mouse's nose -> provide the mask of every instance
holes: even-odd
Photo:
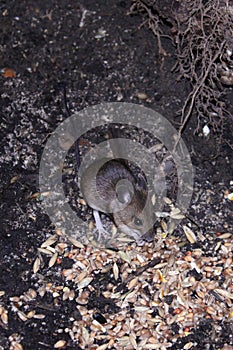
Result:
[[[146,242],[150,242],[149,243],[153,241],[154,240],[155,232],[156,232],[155,229],[155,225],[152,225],[154,226],[145,233],[137,239],[137,243],[140,247],[141,246]]]

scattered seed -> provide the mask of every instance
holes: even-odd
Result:
[[[156,202],[156,198],[155,194],[153,194],[151,200],[153,206],[154,206]]]
[[[144,313],[145,312],[150,312],[151,311],[149,307],[143,306],[135,306],[134,309],[136,312]]]
[[[38,248],[37,250],[41,253],[48,255],[52,256],[51,255],[53,254],[50,250],[42,248]]]
[[[82,289],[86,287],[90,284],[93,279],[92,277],[89,277],[85,278],[80,282],[77,284],[77,289]]]
[[[159,269],[158,271],[159,279],[162,283],[166,282],[166,281],[161,271]]]
[[[119,251],[118,254],[122,260],[127,261],[125,262],[130,263],[131,262],[131,258],[128,253],[122,252],[124,251]]]
[[[116,263],[114,263],[113,268],[113,273],[115,280],[118,280],[119,274],[119,269]]]
[[[230,233],[223,233],[225,234],[220,234],[222,235],[218,236],[218,238],[223,239],[227,239],[232,237],[232,234]]]
[[[12,350],[23,350],[23,348],[21,344],[19,343],[15,343],[12,348]]]
[[[36,311],[34,310],[32,310],[28,312],[26,316],[28,317],[26,318],[31,318],[35,315]]]
[[[82,249],[83,247],[84,249],[84,245],[82,243],[71,237],[68,237],[68,239],[72,244],[78,248]]]
[[[134,349],[137,349],[137,344],[135,335],[130,334],[129,338],[130,342]]]
[[[76,283],[79,283],[84,280],[87,275],[88,275],[87,271],[83,271],[83,272],[79,274],[75,280]]]
[[[184,349],[187,350],[194,346],[194,343],[190,342],[188,344],[187,342],[184,346]]]
[[[216,292],[221,295],[225,297],[226,298],[233,299],[233,293],[231,293],[225,290],[221,289],[215,289],[215,293]]]
[[[183,225],[183,229],[188,240],[191,244],[194,244],[197,240],[197,238],[193,231],[187,226]]]
[[[37,273],[39,271],[40,265],[40,259],[41,258],[37,257],[33,265],[33,273]]]
[[[104,344],[100,346],[97,347],[96,350],[104,350],[109,349],[109,344],[107,343],[105,344]]]
[[[33,318],[38,319],[44,319],[45,317],[45,315],[43,314],[35,314],[33,317]]]
[[[1,319],[4,324],[8,324],[8,314],[6,310],[4,308],[3,311],[1,314]]]
[[[20,319],[25,322],[25,320],[26,322],[28,318],[27,318],[26,314],[21,311],[18,311],[17,313]]]
[[[51,258],[50,257],[49,264],[49,268],[51,268],[56,262],[58,255],[57,251],[56,254],[55,252]]]
[[[102,332],[106,332],[106,328],[101,325],[98,321],[94,320],[93,319],[92,326],[93,324],[95,328],[96,328]]]
[[[138,98],[138,99],[143,100],[147,99],[148,97],[146,93],[142,92],[137,92],[137,94],[136,94]]]
[[[64,340],[60,340],[58,341],[54,344],[54,348],[59,348],[57,349],[64,347],[66,345],[66,341]]]
[[[103,325],[103,324],[107,323],[107,321],[105,317],[101,314],[97,312],[93,314],[93,316],[94,320],[95,320],[101,324]]]
[[[130,282],[129,281],[128,288],[129,290],[133,288],[137,285],[138,281],[138,277],[133,278]]]
[[[41,244],[41,248],[46,248],[51,245],[52,245],[56,242],[58,237],[57,236],[56,234],[48,238],[45,242]]]
[[[160,344],[145,344],[144,349],[161,349]]]

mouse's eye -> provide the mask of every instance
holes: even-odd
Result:
[[[136,226],[142,226],[143,224],[142,220],[137,217],[136,218],[135,216],[133,221]]]

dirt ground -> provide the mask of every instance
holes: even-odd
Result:
[[[77,349],[124,349],[120,346],[101,347],[106,342],[99,337],[92,345],[83,345],[73,340],[68,331],[74,319],[78,322],[83,318],[72,297],[58,299],[59,308],[55,304],[55,291],[39,296],[38,292],[42,278],[48,283],[71,288],[61,271],[72,268],[73,260],[66,255],[54,266],[48,267],[48,257],[37,272],[34,265],[38,254],[37,248],[49,237],[55,234],[55,230],[35,194],[39,192],[38,181],[39,164],[44,145],[49,135],[67,116],[64,106],[63,86],[66,87],[68,104],[72,113],[103,102],[130,102],[144,105],[159,112],[178,129],[180,122],[177,112],[181,109],[190,87],[185,80],[177,81],[177,74],[170,72],[176,61],[175,49],[170,39],[163,37],[163,45],[167,54],[162,65],[158,53],[157,42],[152,32],[142,25],[141,15],[128,16],[131,0],[79,1],[54,0],[41,2],[31,1],[3,1],[0,6],[1,49],[0,54],[1,81],[0,90],[1,94],[0,165],[1,170],[0,193],[1,198],[0,283],[0,349],[52,349],[59,339],[64,339],[65,343],[58,344],[56,348]],[[183,136],[192,158],[195,174],[194,194],[189,212],[200,229],[206,240],[195,243],[202,250],[205,257],[218,255],[214,249],[221,234],[227,234],[227,258],[231,259],[229,269],[232,268],[232,239],[233,228],[232,201],[227,197],[233,190],[233,161],[231,148],[233,129],[230,119],[225,122],[223,141],[211,131],[208,137],[203,136],[201,130],[194,135],[196,125],[194,117],[189,123]],[[179,334],[174,327],[173,334],[177,334],[176,341],[164,348],[183,349],[188,342],[186,349],[222,349],[225,343],[233,347],[232,329],[232,306],[230,301],[224,312],[231,314],[219,320],[204,316],[185,334]],[[108,321],[108,314],[119,314],[119,306],[111,300],[105,308],[104,302],[93,290],[99,288],[98,278],[94,278],[91,283],[93,291],[89,296],[88,308],[98,310]],[[180,253],[185,253],[194,249],[182,231],[177,230],[176,235],[184,244],[180,246]],[[223,99],[232,113],[233,87],[225,87]],[[101,283],[106,286],[113,278],[109,271]],[[31,290],[37,291],[37,295],[26,300],[25,293]],[[32,309],[36,310],[37,318],[27,314]],[[233,286],[232,275],[228,293]],[[101,316],[96,315],[97,321],[101,321]],[[136,348],[132,345],[125,349]]]

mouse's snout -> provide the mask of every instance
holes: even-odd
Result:
[[[133,197],[132,201],[125,210],[114,213],[114,221],[121,231],[137,240],[144,235],[152,235],[154,223],[154,217],[153,208],[150,199],[145,196],[143,197],[140,193],[140,204],[138,197]]]

